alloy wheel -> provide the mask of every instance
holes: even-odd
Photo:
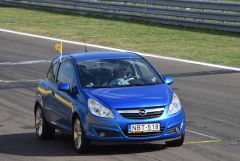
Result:
[[[82,136],[81,125],[79,119],[76,119],[76,120],[74,124],[74,143],[76,148],[79,149],[81,148],[82,142]]]
[[[36,112],[35,122],[35,126],[37,134],[40,136],[42,135],[43,129],[43,121],[42,112],[40,108],[38,108]]]

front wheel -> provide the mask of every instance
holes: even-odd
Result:
[[[73,127],[73,136],[74,150],[79,153],[83,153],[88,151],[87,150],[89,146],[87,139],[85,138],[85,134],[83,129],[79,118],[77,118],[74,120]]]
[[[54,137],[55,133],[55,129],[49,126],[47,122],[44,117],[43,112],[41,108],[41,107],[38,106],[36,109],[35,114],[35,127],[37,136],[41,139],[49,139]]]
[[[175,140],[171,141],[166,141],[166,145],[169,147],[175,147],[182,146],[184,142],[185,138],[185,134],[182,134],[180,138],[180,139]]]

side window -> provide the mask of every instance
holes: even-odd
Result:
[[[74,69],[72,65],[69,61],[64,61],[61,65],[59,71],[57,81],[59,83],[69,83],[70,85],[71,86],[72,86],[74,77]]]
[[[57,76],[57,71],[59,66],[59,62],[55,63],[55,64],[50,66],[49,73],[48,71],[47,77],[50,81],[55,82],[56,74]]]

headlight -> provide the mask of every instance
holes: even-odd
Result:
[[[181,103],[177,95],[177,94],[174,93],[172,97],[172,101],[170,105],[169,106],[168,111],[168,115],[171,115],[176,113],[180,111],[181,109]]]
[[[93,99],[89,98],[91,99],[88,99],[88,106],[89,110],[93,115],[101,117],[110,118],[114,118],[114,116],[110,109],[109,109],[105,107],[101,104]]]

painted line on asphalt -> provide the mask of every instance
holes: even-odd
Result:
[[[19,80],[0,80],[0,83],[22,83],[33,82],[37,82],[41,80],[42,79],[32,79],[34,80],[28,79],[21,79]]]
[[[47,60],[35,60],[31,61],[27,61],[13,62],[0,62],[0,66],[14,65],[18,65],[33,64],[44,63],[48,63],[51,61]]]
[[[202,62],[194,61],[183,59],[176,58],[164,56],[157,55],[145,53],[138,52],[126,50],[115,48],[104,46],[94,44],[90,44],[86,43],[73,41],[56,38],[55,38],[44,36],[33,34],[23,32],[19,32],[5,29],[0,29],[1,32],[5,32],[18,35],[31,37],[48,40],[55,41],[61,41],[65,43],[73,44],[78,45],[85,45],[91,47],[103,49],[115,51],[126,52],[133,52],[143,56],[151,57],[155,58],[168,60],[180,62],[191,64],[193,64],[205,66],[217,68],[232,70],[236,71],[240,71],[240,68],[225,66],[223,65],[213,64]]]
[[[195,144],[199,144],[212,143],[219,143],[224,141],[222,140],[217,140],[213,139],[215,140],[211,140],[197,141],[188,141],[184,142],[184,145]]]
[[[198,132],[186,129],[186,131],[194,134],[206,137],[211,139],[218,140],[222,140],[220,138],[212,136]]]

